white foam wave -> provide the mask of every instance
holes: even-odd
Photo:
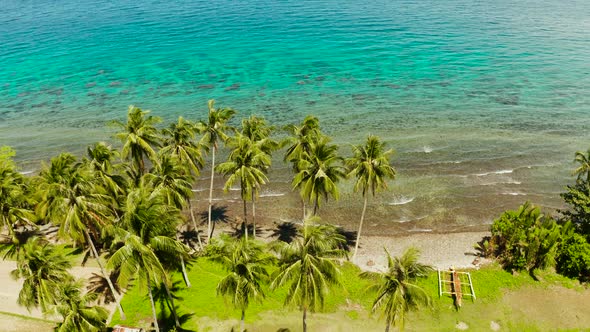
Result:
[[[502,184],[512,184],[519,185],[523,183],[519,181],[510,180],[506,180],[508,181],[498,181],[486,183],[482,183],[481,185],[486,186]]]
[[[205,188],[201,188],[203,189],[193,189],[190,191],[195,192],[202,192],[208,190]]]
[[[270,192],[261,194],[260,193],[260,197],[278,197],[283,196],[286,194],[284,193],[279,193]]]
[[[511,169],[507,169],[505,170],[501,170],[497,171],[487,172],[475,174],[475,176],[479,176],[478,177],[490,175],[497,174],[509,174],[513,173],[513,170]]]
[[[407,204],[411,202],[416,198],[412,197],[408,197],[402,196],[392,202],[389,203],[389,205],[403,205]]]
[[[501,193],[502,195],[519,196],[526,196],[526,194],[525,193],[515,192],[504,192],[506,193]]]
[[[431,153],[433,150],[433,148],[429,146],[423,146],[423,152],[426,153]]]
[[[30,170],[28,171],[20,171],[19,173],[22,175],[28,175],[33,173],[35,171]]]

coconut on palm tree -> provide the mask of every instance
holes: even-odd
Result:
[[[263,245],[247,238],[237,239],[225,236],[212,243],[216,250],[212,251],[217,253],[210,257],[215,261],[220,262],[229,273],[220,280],[217,286],[217,293],[230,299],[233,306],[241,311],[241,331],[244,331],[245,319],[245,313],[251,301],[256,300],[262,300],[265,296],[263,284],[269,277],[266,267],[273,261],[273,257],[266,253]]]
[[[55,329],[56,332],[69,332],[73,331],[86,332],[92,332],[101,331],[106,328],[106,320],[108,315],[108,311],[102,307],[93,304],[97,298],[97,294],[90,292],[82,292],[83,282],[80,280],[75,282],[70,280],[60,286],[55,310],[62,318],[62,322],[59,323]]]
[[[247,137],[240,134],[230,141],[230,146],[234,147],[230,153],[228,161],[218,165],[217,170],[221,173],[228,177],[227,178],[224,188],[227,192],[236,182],[239,182],[241,197],[243,201],[243,207],[244,219],[243,223],[245,236],[248,237],[247,210],[247,201],[251,199],[254,201],[258,194],[261,186],[267,183],[268,179],[265,173],[266,169],[270,166],[271,160],[270,156],[254,143]]]
[[[392,257],[386,249],[388,265],[387,271],[383,273],[376,273],[366,272],[361,275],[368,277],[377,278],[378,283],[371,288],[377,289],[377,297],[374,301],[372,307],[373,313],[380,309],[386,319],[386,326],[385,331],[388,332],[391,326],[398,326],[400,330],[403,330],[408,311],[416,308],[420,305],[430,305],[431,299],[424,289],[416,285],[416,281],[421,278],[425,278],[432,271],[432,267],[422,264],[418,262],[419,254],[419,250],[415,248],[408,248],[401,257]]]
[[[293,188],[299,188],[301,197],[306,201],[313,204],[313,215],[317,215],[318,210],[323,200],[327,201],[329,197],[336,199],[340,198],[337,183],[346,176],[345,168],[341,164],[342,158],[337,155],[338,146],[329,143],[329,138],[325,137],[312,144],[309,154],[303,154],[303,159],[300,159],[297,165],[299,171],[292,181]]]
[[[339,278],[340,272],[335,261],[336,258],[344,257],[346,253],[340,248],[346,241],[333,225],[315,225],[314,222],[319,222],[317,217],[306,221],[298,236],[289,244],[284,243],[278,250],[279,267],[272,277],[271,290],[287,285],[288,290],[285,301],[286,305],[294,303],[298,305],[303,314],[302,320],[304,332],[307,331],[307,312],[316,310],[322,307],[331,285],[336,285],[340,283]]]
[[[234,110],[227,108],[214,108],[214,100],[208,100],[208,118],[206,123],[202,121],[196,126],[203,134],[200,143],[206,148],[211,150],[211,172],[209,193],[208,216],[208,239],[210,240],[213,234],[212,221],[212,200],[215,169],[215,161],[216,153],[218,149],[219,141],[225,142],[228,138],[226,132],[232,130],[232,127],[227,122],[233,117],[236,112]]]
[[[354,176],[356,180],[354,187],[355,192],[361,192],[364,200],[353,256],[353,260],[355,259],[359,246],[363,223],[367,206],[369,192],[374,197],[377,191],[387,189],[387,180],[395,178],[395,169],[390,165],[389,158],[393,153],[392,149],[386,151],[384,143],[380,141],[378,137],[370,135],[364,146],[353,146],[353,157],[346,160],[349,171],[349,176]]]

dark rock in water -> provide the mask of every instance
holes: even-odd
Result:
[[[129,94],[130,91],[128,90],[123,90],[119,93],[124,95]]]
[[[122,83],[119,81],[114,81],[110,83],[109,86],[112,87],[116,87],[121,85]]]
[[[88,92],[87,95],[88,96],[96,96],[96,93],[92,92]]]
[[[196,88],[201,89],[212,89],[216,87],[212,84],[206,84],[204,85],[200,85]]]
[[[101,75],[105,73],[105,70],[100,70],[99,69],[98,74]]]
[[[512,95],[510,96],[498,96],[493,98],[494,100],[500,104],[505,105],[519,105],[519,96],[517,95]]]
[[[300,80],[296,82],[298,83],[296,84],[301,85],[305,85],[309,83],[307,80]]]
[[[322,82],[320,81],[325,81],[326,78],[323,76],[319,76],[315,78],[315,81]]]
[[[84,86],[87,88],[91,88],[95,86],[96,86],[97,83],[95,82],[89,82],[91,83],[88,83]]]
[[[392,89],[398,89],[402,86],[396,85],[398,84],[389,83],[385,83],[384,86]]]
[[[22,92],[17,95],[19,97],[24,97],[28,95],[28,93],[26,92]]]
[[[31,105],[31,108],[39,108],[48,106],[48,102],[44,102],[40,103]]]
[[[262,97],[266,96],[266,93],[262,92],[260,92],[259,91],[258,96]]]
[[[229,91],[236,90],[240,88],[240,83],[235,83],[230,86],[224,89],[224,91]]]
[[[306,105],[310,106],[313,105],[314,105],[318,102],[314,100],[308,100],[307,102],[306,100]]]
[[[444,82],[440,82],[439,85],[443,87],[447,87],[451,85],[451,83],[447,81],[442,81]]]

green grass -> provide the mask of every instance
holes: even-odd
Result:
[[[418,311],[409,315],[409,321],[406,327],[408,331],[434,330],[441,331],[453,331],[457,322],[467,322],[471,330],[489,330],[491,320],[499,323],[503,329],[523,331],[539,331],[547,328],[511,312],[510,307],[502,301],[503,294],[508,291],[529,287],[542,289],[553,286],[584,289],[577,282],[558,275],[551,271],[543,271],[538,274],[540,281],[535,281],[527,273],[513,274],[505,271],[496,263],[480,269],[470,271],[477,299],[473,301],[464,296],[463,307],[458,311],[454,308],[452,299],[448,296],[438,297],[437,272],[418,282],[433,298],[432,308]],[[190,267],[189,275],[193,287],[186,288],[180,274],[174,275],[174,280],[180,287],[176,294],[180,299],[176,302],[180,315],[189,315],[188,320],[183,323],[183,328],[198,332],[200,323],[204,320],[208,322],[226,322],[230,320],[236,322],[240,317],[240,312],[234,309],[228,301],[216,294],[217,283],[226,273],[220,265],[202,257]],[[341,265],[341,285],[333,288],[327,298],[322,312],[337,315],[339,324],[362,323],[364,319],[379,320],[379,314],[370,315],[370,309],[375,293],[367,289],[373,282],[359,277],[360,269],[349,263]],[[260,302],[251,303],[246,313],[246,323],[273,326],[271,322],[264,322],[265,319],[280,320],[288,316],[297,315],[298,309],[292,306],[284,308],[286,289],[279,289],[273,292],[266,289],[267,298]],[[146,291],[134,286],[125,296],[122,303],[128,318],[125,322],[120,321],[116,313],[112,325],[119,323],[132,326],[146,327],[152,315]],[[168,310],[158,305],[158,313],[162,310],[168,314]],[[260,329],[271,331],[271,327]]]

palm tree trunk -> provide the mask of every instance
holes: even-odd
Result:
[[[209,196],[208,217],[208,241],[209,243],[213,234],[212,221],[212,197],[213,193],[214,177],[215,159],[216,151],[216,147],[214,144],[212,151],[212,161],[211,172],[210,185]]]
[[[366,210],[368,198],[365,194],[364,201],[364,203],[358,230],[357,235],[354,252],[353,254],[352,261],[355,262],[355,260],[359,246],[362,228]]]
[[[122,320],[126,319],[123,309],[120,303],[119,297],[109,276],[106,272],[101,262],[100,261],[98,253],[88,231],[86,229],[85,234],[89,244],[91,248],[92,253],[96,260],[103,276],[106,280],[108,284],[110,290],[114,297],[117,304],[118,310]],[[111,322],[108,320],[107,324]]]
[[[192,205],[189,198],[188,202],[188,206],[190,213],[191,219],[196,235],[198,241],[199,247],[202,251],[203,247],[199,233],[199,232],[195,218],[193,208],[192,210]]]
[[[243,332],[245,331],[245,310],[242,310],[241,323],[241,327],[240,331]]]
[[[317,214],[318,209],[319,205],[319,198],[318,196],[315,200],[314,204],[313,215],[314,216],[318,215]]]
[[[154,322],[154,327],[156,331],[156,332],[160,332],[159,326],[158,323],[156,310],[152,293],[151,283],[149,277],[147,279],[148,292],[151,305]]]
[[[252,195],[252,215],[253,233],[253,238],[256,238],[256,221],[255,216],[256,218],[255,207],[255,196],[253,192]]]
[[[302,217],[304,221],[306,218],[306,208],[305,201],[302,197],[301,201],[302,203],[302,210],[303,214]]]
[[[175,321],[176,327],[180,327],[180,325],[177,313],[176,312],[174,303],[172,295],[166,282],[167,281],[163,281],[164,286],[171,304],[171,308]]]
[[[243,225],[243,229],[246,241],[247,239],[248,241],[248,233],[247,214],[247,202],[245,198],[243,198],[243,210],[244,216]]]
[[[389,332],[390,328],[390,318],[389,315],[386,319],[386,325],[385,332]]]
[[[186,268],[183,256],[181,255],[179,255],[181,263],[181,267],[183,276],[183,278],[188,289],[189,288],[191,287],[191,284],[187,274]],[[176,236],[176,240],[178,241],[178,233]]]
[[[305,305],[303,308],[303,332],[306,332],[307,330],[306,318],[307,314],[307,308]]]

